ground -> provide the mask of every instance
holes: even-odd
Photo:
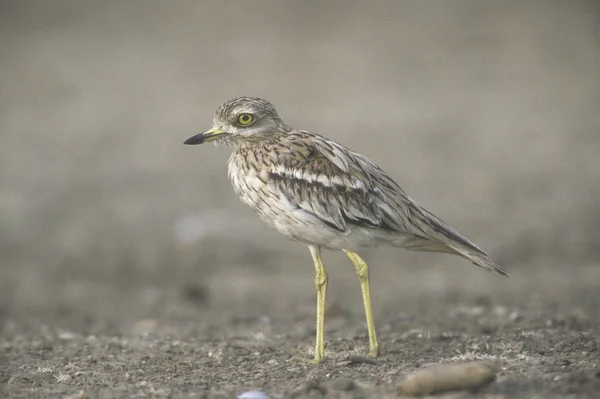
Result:
[[[600,111],[599,1],[501,0],[347,2],[215,1],[150,1],[4,0],[0,6],[0,398],[120,398],[153,397],[232,398],[245,391],[261,390],[273,398],[395,398],[397,385],[410,373],[439,365],[484,361],[495,364],[496,380],[474,392],[440,393],[445,398],[600,398]],[[359,251],[371,268],[373,308],[382,353],[375,363],[363,361],[368,342],[359,285],[350,263],[342,253],[323,253],[330,280],[325,328],[326,360],[316,367],[296,362],[295,356],[310,356],[314,342],[316,298],[312,261],[306,245],[290,242],[262,224],[235,196],[226,177],[227,148],[182,145],[188,137],[210,128],[213,112],[221,102],[242,95],[265,97],[274,103],[286,124],[327,136],[370,158],[400,184],[412,198],[483,247],[512,277],[494,276],[455,256],[415,253],[384,247]]]
[[[372,365],[352,357],[366,354],[368,343],[357,281],[353,282],[351,267],[336,266],[330,275],[333,294],[326,317],[326,360],[319,366],[302,364],[293,357],[310,355],[314,337],[313,283],[309,272],[296,274],[254,270],[253,287],[238,287],[240,270],[233,270],[232,276],[220,275],[207,286],[190,282],[198,279],[191,275],[175,281],[171,276],[154,275],[155,283],[139,275],[124,288],[106,284],[89,296],[82,290],[79,302],[63,301],[68,294],[56,292],[57,302],[49,301],[38,309],[3,309],[2,367],[0,377],[5,397],[77,397],[80,393],[88,397],[165,397],[230,398],[249,390],[262,390],[274,398],[327,398],[396,397],[396,386],[404,375],[431,365],[489,359],[497,365],[497,380],[466,397],[488,398],[573,397],[597,397],[600,390],[600,326],[596,283],[600,278],[598,269],[593,267],[558,277],[513,270],[511,279],[488,276],[468,265],[451,274],[440,267],[409,273],[386,269],[387,279],[373,277],[375,309],[382,355]],[[71,275],[72,284],[84,276]],[[147,309],[131,310],[146,303]],[[158,281],[170,281],[166,288]],[[307,272],[311,265],[307,254]]]

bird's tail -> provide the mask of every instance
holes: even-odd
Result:
[[[452,253],[459,255],[469,260],[476,265],[490,271],[505,276],[509,275],[506,271],[489,259],[488,255],[474,243],[433,214],[413,202],[411,210],[415,216],[413,217],[415,229],[421,232],[410,238],[405,240],[402,246],[408,249],[420,251]]]
[[[450,246],[455,253],[469,260],[474,264],[487,270],[491,272],[494,272],[504,276],[509,276],[509,273],[503,269],[489,258],[485,252],[480,253],[456,246]]]
[[[504,276],[509,276],[509,273],[503,269],[498,265],[489,259],[488,255],[479,248],[474,245],[469,248],[458,243],[435,241],[418,237],[412,237],[412,238],[402,242],[399,246],[406,249],[425,252],[448,253],[461,256],[471,261],[472,263],[489,271],[497,273]]]

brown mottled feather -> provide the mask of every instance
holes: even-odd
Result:
[[[212,129],[187,139],[185,144],[198,144],[213,141],[233,147],[228,174],[235,191],[241,200],[249,206],[266,222],[288,237],[308,244],[315,267],[315,287],[317,291],[317,313],[315,355],[308,363],[320,363],[324,356],[324,315],[328,276],[321,258],[321,248],[339,249],[344,251],[354,266],[361,285],[369,338],[369,357],[378,357],[379,350],[370,297],[369,267],[355,251],[356,247],[373,246],[383,243],[418,251],[443,252],[461,255],[481,267],[504,275],[508,274],[490,260],[479,247],[411,199],[385,172],[365,157],[352,151],[340,144],[313,133],[292,129],[283,122],[272,104],[264,99],[253,97],[241,97],[226,102],[215,112]]]
[[[228,145],[234,149],[229,162],[229,175],[235,190],[241,200],[251,207],[264,220],[283,234],[313,246],[349,250],[355,247],[376,245],[381,242],[412,250],[458,254],[488,270],[507,275],[505,271],[490,260],[485,252],[467,238],[415,202],[381,169],[365,157],[327,138],[310,132],[292,129],[283,122],[272,104],[267,100],[251,97],[242,97],[225,102],[215,113],[213,127],[224,133],[218,136],[217,142]],[[238,117],[245,112],[255,117],[249,126],[238,124]]]
[[[440,252],[457,254],[488,270],[507,275],[505,271],[488,259],[487,254],[471,241],[411,199],[384,171],[362,155],[353,152],[342,145],[316,134],[305,131],[291,130],[249,147],[239,147],[234,154],[231,160],[244,159],[249,168],[261,170],[269,188],[283,194],[291,205],[317,217],[325,225],[343,234],[355,225],[364,229],[382,230],[389,234],[407,237],[400,247],[417,251]],[[263,162],[256,161],[258,156]],[[244,165],[237,165],[245,170]],[[241,157],[235,154],[246,154]]]

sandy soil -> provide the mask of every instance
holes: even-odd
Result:
[[[145,2],[5,1],[0,18],[0,398],[72,398],[232,398],[245,391],[260,390],[274,398],[396,398],[396,386],[407,374],[433,366],[479,360],[496,364],[496,380],[478,389],[438,395],[447,398],[600,398],[600,112],[600,64],[599,9],[594,1],[416,2],[326,2],[262,2],[251,7],[245,2]],[[213,112],[220,102],[237,95],[261,95],[274,101],[287,123],[327,135],[370,157],[392,175],[409,194],[482,246],[513,275],[508,279],[490,275],[455,257],[382,248],[361,252],[371,267],[374,310],[382,352],[375,364],[360,362],[368,346],[359,286],[351,266],[341,253],[324,254],[330,277],[326,323],[326,362],[316,367],[296,362],[295,356],[310,356],[314,338],[315,299],[313,270],[308,250],[268,229],[236,199],[226,179],[227,148],[182,146],[187,137],[209,127]]]

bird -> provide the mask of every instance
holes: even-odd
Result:
[[[274,105],[266,99],[255,97],[238,97],[222,103],[214,114],[212,128],[187,139],[183,144],[194,145],[211,142],[232,147],[232,152],[228,162],[228,175],[237,196],[264,221],[289,238],[308,245],[315,269],[315,285],[317,293],[317,315],[314,357],[302,360],[316,365],[324,360],[324,317],[328,279],[321,255],[322,249],[343,251],[352,263],[360,283],[366,318],[369,343],[368,357],[375,358],[380,354],[372,310],[368,266],[357,252],[360,248],[385,244],[410,250],[454,254],[465,258],[481,268],[507,276],[507,272],[491,260],[480,247],[409,197],[401,187],[385,172],[366,157],[337,142],[315,133],[290,127],[280,117]]]

